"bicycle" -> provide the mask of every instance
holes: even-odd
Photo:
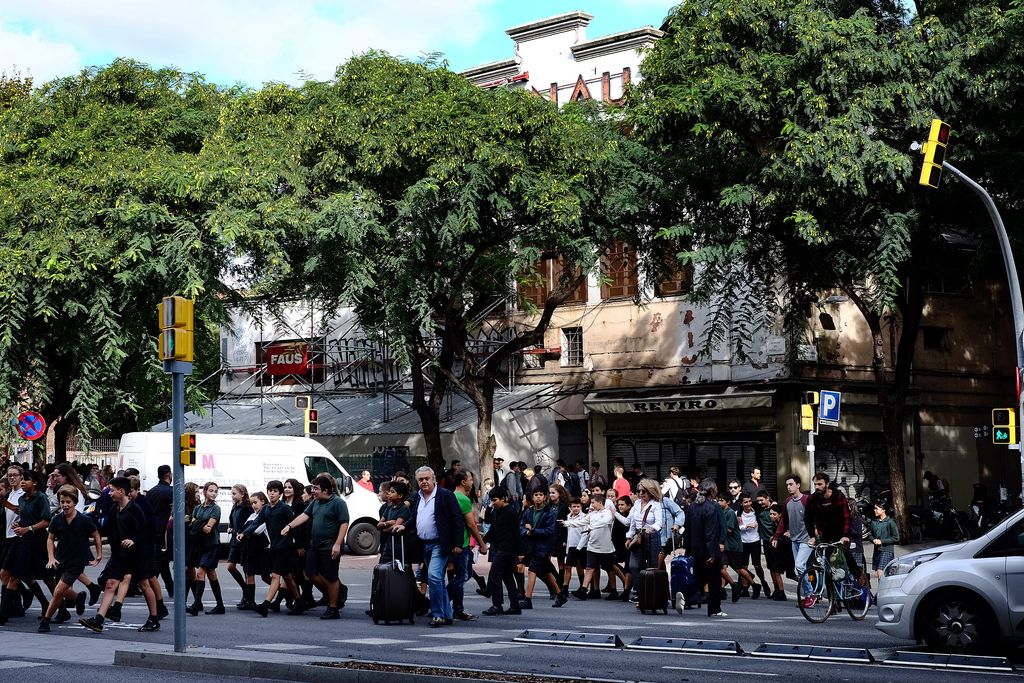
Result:
[[[861,588],[851,570],[844,564],[832,563],[829,557],[833,549],[841,553],[841,542],[816,544],[806,569],[798,578],[797,595],[798,604],[804,617],[812,623],[822,623],[845,607],[851,618],[859,621],[865,618],[871,606],[871,594],[867,587]]]

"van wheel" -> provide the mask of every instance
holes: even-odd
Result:
[[[922,635],[925,642],[931,648],[961,652],[977,652],[986,646],[991,645],[991,637],[989,623],[986,619],[986,613],[976,598],[962,595],[949,595],[930,602],[923,614]]]
[[[350,554],[360,556],[372,555],[378,552],[379,546],[379,533],[375,526],[366,522],[355,523],[349,530],[347,537],[347,544]]]

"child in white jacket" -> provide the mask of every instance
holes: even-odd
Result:
[[[595,570],[599,567],[605,572],[612,573],[624,582],[626,576],[614,561],[615,550],[612,538],[612,526],[614,522],[614,516],[611,510],[606,508],[604,494],[594,493],[589,513],[575,518],[571,516],[561,523],[571,530],[576,526],[589,532],[586,542],[586,570],[581,587],[572,593],[573,597],[585,601],[588,597],[587,586],[593,582]],[[595,582],[594,588],[598,587]]]
[[[567,542],[566,546],[567,550],[564,567],[563,582],[563,587],[567,588],[571,582],[572,572],[575,568],[581,584],[583,584],[586,554],[586,547],[590,531],[584,526],[565,524],[570,520],[587,520],[582,511],[582,504],[578,497],[570,498],[569,513],[563,524],[568,528]]]

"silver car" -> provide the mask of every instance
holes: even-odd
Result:
[[[971,652],[1001,642],[1024,640],[1024,509],[995,526],[984,535],[970,541],[923,550],[896,558],[886,568],[877,593],[878,629],[897,638],[923,641],[931,647]]]

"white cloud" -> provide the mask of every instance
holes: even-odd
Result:
[[[494,0],[240,0],[92,0],[36,0],[30,3],[4,1],[0,7],[0,64],[13,61],[40,81],[118,56],[131,57],[155,66],[173,65],[187,71],[204,72],[212,81],[228,84],[239,80],[255,86],[269,80],[296,82],[299,70],[321,80],[332,76],[337,65],[371,47],[413,58],[421,53],[474,43],[487,26],[483,10]],[[15,27],[29,27],[30,31],[18,31]]]
[[[28,33],[6,30],[0,24],[0,72],[5,72],[11,77],[17,70],[22,77],[32,76],[35,83],[40,84],[55,77],[75,73],[81,65],[81,57],[72,45],[66,43],[52,42],[42,37],[38,31]]]

